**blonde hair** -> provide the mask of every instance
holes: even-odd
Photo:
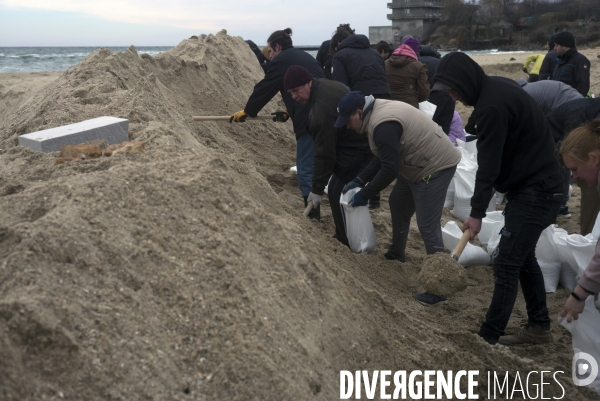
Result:
[[[585,123],[571,132],[561,143],[559,152],[561,156],[567,156],[575,161],[582,163],[586,163],[589,159],[589,153],[596,152],[600,157],[600,119],[596,119]]]

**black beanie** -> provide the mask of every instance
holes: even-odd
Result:
[[[554,38],[554,43],[558,45],[567,47],[571,48],[575,48],[576,47],[575,43],[575,39],[573,35],[569,32],[561,32],[556,34]]]
[[[296,88],[311,82],[313,78],[309,71],[305,68],[301,66],[297,65],[291,65],[287,70],[284,77],[284,88],[286,91],[290,89]]]

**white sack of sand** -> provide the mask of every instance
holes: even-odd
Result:
[[[420,285],[428,292],[439,295],[452,295],[463,290],[467,287],[467,280],[465,268],[451,258],[451,256],[445,253],[438,252],[425,258],[420,272],[418,278]]]

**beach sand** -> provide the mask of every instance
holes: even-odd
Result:
[[[421,292],[417,277],[426,252],[415,223],[411,227],[406,264],[384,259],[392,231],[388,203],[389,189],[382,193],[382,207],[371,213],[379,244],[372,255],[356,255],[333,239],[334,225],[325,197],[321,224],[302,218],[302,201],[291,168],[295,161],[295,140],[291,125],[268,122],[193,122],[192,115],[228,115],[242,109],[263,72],[243,39],[221,32],[204,40],[190,39],[156,58],[137,53],[133,47],[121,54],[100,49],[64,73],[0,74],[0,284],[0,392],[2,400],[78,399],[87,400],[218,400],[338,400],[341,370],[479,370],[477,394],[487,397],[488,372],[510,373],[512,384],[518,371],[524,384],[528,371],[557,371],[568,400],[597,400],[594,390],[574,386],[571,380],[572,336],[555,321],[570,291],[560,288],[547,296],[555,342],[549,345],[510,348],[488,345],[476,335],[488,307],[494,287],[491,266],[471,266],[466,269],[468,287],[437,307],[426,307],[414,301],[411,294]],[[54,165],[55,154],[36,153],[18,146],[18,135],[105,115],[129,118],[131,139],[145,142],[146,155],[134,154]],[[486,70],[518,79],[524,54],[511,63],[509,55],[475,56]],[[576,188],[569,205],[574,217],[558,221],[572,233],[578,231],[579,192]],[[517,331],[526,320],[524,300],[520,293],[507,332]],[[561,387],[545,376],[544,397],[561,397]],[[590,50],[594,86],[599,91],[596,53]],[[278,95],[260,114],[268,114],[283,107]],[[446,208],[442,223],[455,219]]]

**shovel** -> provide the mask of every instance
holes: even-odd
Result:
[[[303,213],[304,217],[308,217],[308,216],[313,208],[313,202],[312,200],[308,202],[307,206],[304,211]]]
[[[231,117],[232,116],[194,116],[192,117],[194,121],[216,121],[225,120],[229,121]],[[252,117],[247,117],[244,122],[248,121],[267,120],[271,120],[275,117],[274,116],[260,115],[262,116]]]
[[[458,260],[470,238],[470,229],[466,229],[463,234],[457,245],[453,251],[451,255],[454,261],[458,262]]]

